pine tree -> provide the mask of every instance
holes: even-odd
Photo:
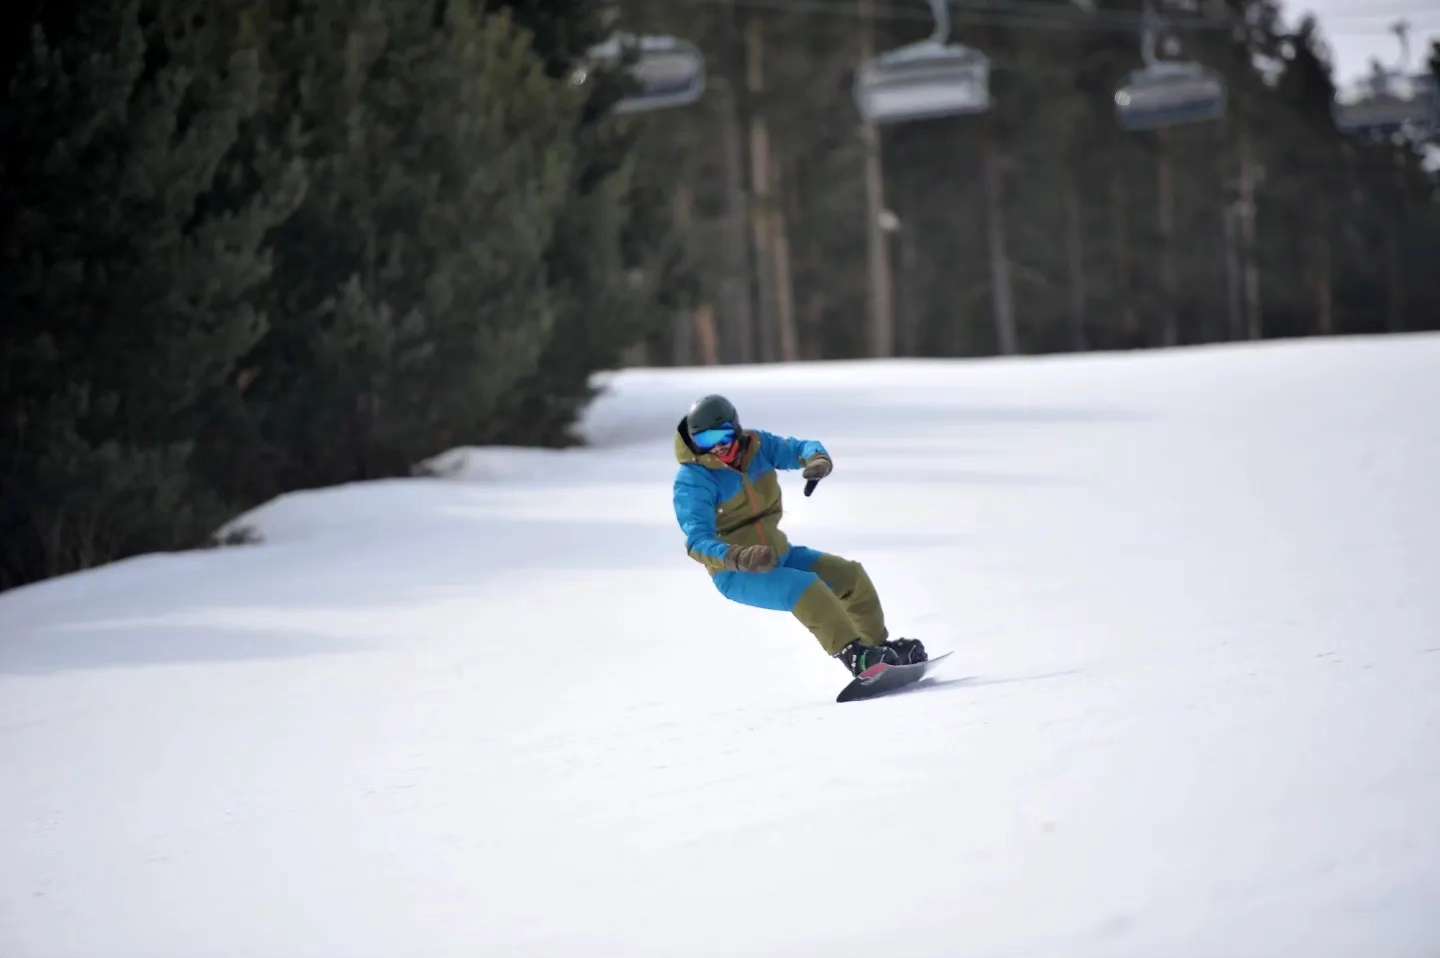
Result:
[[[581,107],[581,96],[567,81],[548,76],[528,37],[508,16],[469,2],[346,3],[335,0],[277,3],[270,57],[290,69],[271,95],[272,120],[263,138],[300,154],[312,180],[303,206],[274,236],[276,261],[272,331],[244,363],[252,381],[241,413],[252,443],[236,451],[224,470],[254,496],[302,486],[405,472],[422,457],[494,432],[517,384],[535,372],[555,324],[555,294],[546,260],[576,164],[571,134]]]
[[[0,337],[0,482],[5,488],[0,524],[0,587],[74,569],[136,551],[194,544],[222,515],[208,489],[194,477],[190,458],[197,426],[214,394],[227,390],[235,361],[263,335],[266,320],[255,304],[270,271],[263,236],[291,210],[300,186],[292,171],[263,190],[242,190],[232,153],[241,123],[256,109],[259,69],[256,55],[222,14],[196,16],[181,0],[129,1],[78,7],[55,37],[35,24],[29,48],[8,79],[0,231],[0,303],[7,320]]]
[[[646,130],[675,117],[621,119],[609,113],[626,84],[620,72],[590,69],[583,108],[569,132],[574,161],[545,255],[554,324],[534,371],[512,386],[491,425],[474,438],[478,441],[559,444],[572,442],[571,425],[593,393],[589,378],[595,370],[617,366],[625,349],[657,334],[691,304],[689,271],[670,219],[671,197],[663,178],[647,177],[637,146]],[[585,62],[588,50],[607,37],[607,5],[596,0],[507,0],[495,6],[508,11],[518,25],[529,31],[550,76],[566,80]]]

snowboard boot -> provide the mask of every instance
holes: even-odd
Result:
[[[903,664],[896,651],[891,645],[867,646],[857,639],[843,648],[836,656],[854,676],[858,677],[869,668],[882,663],[892,665]]]
[[[900,664],[913,664],[928,661],[928,655],[922,643],[918,639],[901,638],[885,643],[896,652]]]

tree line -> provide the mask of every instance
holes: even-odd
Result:
[[[1176,30],[1182,53],[1224,74],[1229,106],[1223,121],[1142,134],[1118,128],[1111,95],[1138,61],[1138,0],[1099,0],[1089,21],[1023,0],[955,6],[955,38],[990,56],[993,105],[988,114],[874,128],[859,121],[851,91],[858,65],[931,29],[924,5],[877,0],[231,0],[16,0],[0,19],[0,589],[144,551],[198,545],[235,512],[288,490],[409,472],[424,457],[469,443],[565,444],[596,369],[637,362],[680,364],[903,355],[950,356],[1141,347],[1279,336],[1435,328],[1440,322],[1438,183],[1411,140],[1343,138],[1329,112],[1335,88],[1314,23],[1286,28],[1274,0],[1204,0],[1204,13],[1226,29]],[[611,107],[634,86],[621,69],[594,69],[586,50],[624,31],[682,37],[707,58],[705,96],[689,106],[622,118]]]
[[[872,0],[624,0],[630,20],[695,41],[708,57],[709,86],[703,104],[646,122],[642,148],[664,156],[677,181],[673,204],[700,292],[694,310],[648,344],[650,361],[711,362],[890,355],[937,356],[1145,347],[1281,336],[1433,329],[1440,325],[1440,285],[1432,266],[1440,241],[1437,177],[1424,169],[1424,146],[1407,137],[1346,138],[1332,116],[1335,86],[1325,43],[1313,19],[1288,25],[1276,0],[1214,0],[1164,4],[1163,55],[1202,63],[1222,76],[1228,92],[1224,119],[1150,132],[1127,132],[1116,121],[1113,95],[1140,61],[1143,0],[1098,0],[1089,12],[1048,1],[952,2],[952,39],[985,52],[992,64],[988,113],[874,127],[861,123],[851,91],[857,67],[879,53],[921,39],[932,27],[925,3]],[[1429,65],[1440,78],[1440,49]]]
[[[24,0],[4,12],[0,154],[0,589],[133,553],[199,544],[234,511],[290,489],[407,472],[421,458],[464,442],[560,443],[589,394],[588,374],[666,321],[682,288],[657,186],[637,175],[631,130],[605,118],[624,83],[602,71],[577,85],[574,68],[607,31],[601,5],[581,0],[280,0],[199,5],[186,0]]]

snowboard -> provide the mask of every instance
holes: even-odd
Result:
[[[866,670],[848,684],[839,694],[836,701],[841,703],[876,697],[909,685],[921,679],[929,668],[950,655],[953,651],[947,651],[930,658],[925,662],[902,665],[879,664]]]

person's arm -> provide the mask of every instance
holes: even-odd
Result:
[[[714,486],[693,468],[682,468],[676,478],[674,486],[674,507],[678,523],[685,534],[687,554],[716,572],[726,567],[725,558],[731,547],[719,538],[716,526],[717,495]]]
[[[755,430],[761,441],[762,454],[778,469],[799,469],[808,467],[818,459],[824,459],[828,465],[831,461],[828,453],[823,445],[818,441],[781,437],[763,431]]]

